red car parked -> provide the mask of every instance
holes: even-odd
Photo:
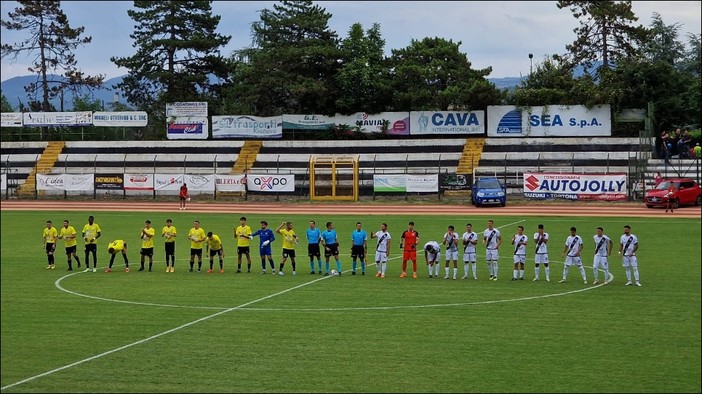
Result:
[[[676,178],[672,179],[665,179],[654,189],[648,191],[645,195],[644,202],[648,208],[659,207],[665,207],[669,199],[673,199],[672,203],[674,208],[683,205],[702,205],[702,189],[693,179],[687,178]],[[675,191],[672,196],[668,197],[668,191],[672,183],[675,189]]]

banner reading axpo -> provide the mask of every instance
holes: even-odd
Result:
[[[247,174],[247,190],[261,192],[293,192],[295,189],[295,180],[294,175],[285,175],[269,174],[263,175]]]
[[[528,198],[539,199],[597,200],[606,200],[610,201],[627,199],[627,177],[625,173],[615,174],[581,174],[559,173],[523,173],[524,184],[523,188],[524,196]]]

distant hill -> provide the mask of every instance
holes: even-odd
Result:
[[[25,92],[24,87],[37,80],[37,75],[30,75],[26,76],[14,77],[0,82],[0,89],[15,110],[19,107],[19,99],[26,105],[29,100]],[[120,94],[120,103],[127,104],[121,91],[111,89],[113,86],[121,82],[125,75],[106,80],[103,88],[92,90],[92,96],[96,99],[103,101],[106,109],[110,109],[110,105],[114,100],[115,91]],[[513,90],[522,81],[523,77],[504,77],[502,78],[487,78],[500,90],[504,89]],[[64,97],[64,110],[68,111],[72,110],[73,100],[73,94],[67,91]],[[50,101],[57,109],[60,108],[60,98],[55,98]],[[63,80],[62,76],[54,75],[50,75],[50,79],[57,80]]]

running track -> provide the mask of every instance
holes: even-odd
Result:
[[[505,207],[491,207],[479,208],[469,205],[438,205],[405,203],[392,205],[384,204],[319,204],[297,203],[189,203],[186,212],[214,213],[259,213],[327,214],[332,213],[343,214],[398,215],[441,215],[520,216],[598,216],[668,218],[701,218],[701,207],[690,207],[680,208],[671,214],[660,208],[650,209],[639,203],[619,203],[610,205],[588,204],[509,205]],[[76,211],[111,211],[160,212],[178,212],[178,202],[116,201],[112,202],[96,201],[39,201],[8,200],[0,202],[0,211],[43,211],[47,210]]]

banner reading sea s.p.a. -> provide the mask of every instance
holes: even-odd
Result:
[[[627,177],[625,173],[615,174],[586,174],[564,173],[523,173],[523,190],[525,198],[542,199],[594,200],[601,200],[614,201],[627,199]]]
[[[233,115],[229,116],[212,116],[212,131],[213,139],[236,138],[282,138],[282,124],[283,120],[282,116],[268,117],[262,117],[247,115]]]
[[[485,134],[485,111],[412,111],[410,114],[410,134],[415,135],[425,135],[429,134],[434,135],[469,134]]]
[[[287,175],[269,174],[263,175],[247,174],[247,190],[259,192],[293,192],[295,189],[295,180],[294,175]]]
[[[598,105],[589,108],[581,105],[563,106],[556,105],[531,107],[520,109],[513,106],[488,106],[488,129],[487,133],[488,137],[549,137],[553,136],[568,137],[611,136],[611,115],[610,104]]]

